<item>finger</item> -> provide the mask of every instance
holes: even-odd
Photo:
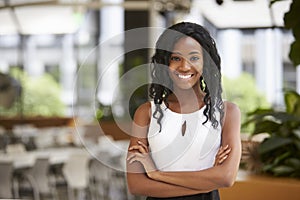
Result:
[[[137,152],[135,153],[136,157],[144,158],[146,156],[144,155],[146,154]]]
[[[223,147],[221,146],[218,151],[216,155],[217,156],[221,154]]]
[[[131,163],[130,164],[135,161],[135,159],[136,155],[134,154],[132,154],[128,156],[126,160],[129,162],[127,163]]]
[[[145,157],[144,154],[140,153],[135,153],[134,155],[127,159],[129,163],[130,164],[136,161],[141,162],[142,162]]]
[[[128,163],[130,164],[136,161],[140,161],[139,162],[141,161],[141,156],[138,155],[138,154],[134,154],[130,156],[127,158]]]
[[[230,149],[228,145],[224,146],[226,147],[220,147],[219,152],[218,150],[217,156],[223,155],[227,153],[224,153],[229,149]]]
[[[134,145],[129,148],[129,150],[134,150],[135,149],[143,151],[146,151],[147,153],[148,149],[147,146],[143,143],[138,141],[138,145]],[[144,149],[141,149],[142,148]]]
[[[131,164],[136,161],[137,161],[139,160],[135,157],[132,157],[129,161],[128,159],[128,163]]]
[[[223,157],[217,162],[220,164],[222,164],[228,157],[228,155],[227,155]]]
[[[217,156],[215,161],[215,165],[222,164],[228,157],[228,155],[231,149],[226,150],[228,151],[222,153],[221,155]]]
[[[227,146],[222,146],[221,151],[222,152],[226,151],[229,147],[229,145],[225,145]]]
[[[228,149],[229,145],[225,145],[227,146],[221,146],[218,151],[217,154],[218,155],[222,154],[222,152],[226,151]]]
[[[133,145],[129,147],[128,150],[132,150],[137,146],[139,145]]]
[[[132,150],[137,150],[142,153],[147,153],[147,149],[146,151],[145,148],[143,146],[139,145],[134,145],[129,148],[130,152]]]
[[[131,154],[127,156],[127,161],[133,158],[134,156],[135,158],[135,154]]]
[[[231,148],[228,149],[220,154],[219,157],[220,158],[221,158],[229,154],[231,150]]]
[[[133,150],[139,148],[140,145],[133,145],[129,147],[129,150]]]
[[[144,143],[140,141],[138,141],[138,145],[139,144],[144,147],[144,148],[148,153],[148,146]]]
[[[127,156],[127,160],[131,159],[133,157],[145,157],[145,154],[138,152],[133,152],[135,153],[131,153]]]

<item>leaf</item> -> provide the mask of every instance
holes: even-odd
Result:
[[[285,28],[290,29],[292,29],[293,35],[294,33],[295,40],[292,44],[290,49],[289,56],[295,67],[299,65],[300,63],[300,59],[298,55],[299,54],[300,44],[300,34],[299,36],[300,30],[299,32],[300,26],[300,19],[299,15],[300,11],[300,1],[298,0],[293,0],[290,6],[290,7],[289,11],[285,13],[284,18],[284,20]]]
[[[300,141],[298,141],[294,140],[294,143],[296,147],[298,150],[299,152],[300,150]]]
[[[285,102],[286,106],[286,111],[289,113],[293,113],[296,104],[300,104],[300,96],[297,92],[293,91],[286,91],[284,97]]]
[[[276,132],[276,135],[286,138],[286,137],[290,137],[292,134],[293,127],[292,127],[290,123],[285,123],[283,124],[282,124]]]
[[[275,112],[269,116],[272,116],[277,120],[281,121],[281,123],[290,122],[300,122],[299,117],[294,115],[295,114],[291,114],[286,112]]]
[[[294,130],[292,131],[295,136],[300,140],[300,130],[298,129],[296,130]]]
[[[280,126],[281,125],[271,121],[260,121],[258,122],[257,122],[254,130],[252,134],[266,133],[270,133],[272,136],[273,132],[274,132],[279,129]]]
[[[255,111],[247,113],[248,118],[249,119],[245,121],[242,125],[244,126],[248,125],[252,123],[255,123],[262,120],[265,116],[271,115],[275,112],[274,111],[273,109],[261,109],[259,108],[255,110]]]
[[[295,27],[294,26],[292,30],[294,38],[296,38],[298,41],[300,37],[300,24],[298,21],[298,23]]]
[[[272,170],[273,167],[274,169],[274,164],[267,164],[263,166],[262,170],[266,172]]]
[[[298,26],[297,25],[300,21],[299,15],[300,9],[300,1],[298,0],[293,0],[293,2],[291,3],[289,11],[286,14],[285,12],[284,19],[285,27],[291,29],[294,27]]]
[[[290,138],[284,138],[275,136],[273,137],[268,138],[261,143],[258,148],[259,155],[260,154],[264,154],[287,145],[292,143],[294,141]]]
[[[278,165],[278,164],[289,156],[290,156],[291,153],[289,151],[287,152],[286,152],[276,157],[276,159],[274,161],[274,165]]]
[[[264,109],[258,108],[252,112],[250,112],[247,114],[248,116],[259,115],[273,113],[274,111],[274,110],[270,108],[271,109]]]
[[[275,174],[273,175],[280,176],[287,175],[292,173],[296,170],[293,168],[285,165],[281,165],[276,167],[274,167],[271,171]]]
[[[285,164],[289,166],[295,168],[293,169],[298,169],[299,171],[300,167],[300,159],[298,158],[289,158],[285,160]]]
[[[272,121],[278,123],[282,123],[290,121],[299,121],[300,123],[299,117],[298,117],[293,114],[292,114],[285,112],[275,111],[270,112],[261,114],[253,115],[247,122],[247,123],[251,123],[255,122],[256,123],[260,121]]]
[[[300,65],[300,58],[299,54],[300,50],[300,40],[295,40],[291,45],[290,51],[289,53],[289,57],[293,63],[294,66],[296,66]]]

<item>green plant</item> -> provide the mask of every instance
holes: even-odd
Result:
[[[291,4],[290,5],[289,11],[286,12],[284,16],[284,27],[291,30],[293,34],[295,40],[293,42],[290,47],[289,57],[295,67],[297,67],[300,63],[299,50],[300,52],[300,1],[298,0],[293,0]],[[271,0],[270,2],[270,6],[271,6],[275,3],[284,0]]]
[[[245,122],[245,121],[247,117],[247,113],[251,112],[257,108],[258,107],[265,108],[269,108],[270,106],[265,97],[258,89],[256,85],[255,81],[252,75],[248,73],[242,73],[239,77],[232,79],[226,78],[228,77],[223,76],[223,90],[224,88],[223,97],[224,99],[233,102],[238,105],[241,111],[241,115],[242,123]],[[251,132],[253,129],[253,125],[248,125],[250,126],[243,126],[241,132],[246,133]]]
[[[249,114],[249,118],[244,125],[250,124],[251,123],[256,125],[252,134],[254,135],[262,133],[268,133],[269,136],[258,145],[258,151],[262,165],[262,171],[276,176],[283,176],[296,177],[300,178],[300,97],[298,93],[294,91],[285,91],[284,97],[286,109],[283,111],[277,111],[273,109],[259,109]]]
[[[65,106],[60,97],[61,93],[61,89],[58,83],[54,80],[52,76],[46,73],[44,75],[37,77],[31,77],[24,72],[17,68],[12,68],[10,75],[21,81],[22,89],[22,97],[17,101],[14,104],[11,108],[7,109],[0,107],[0,116],[12,117],[13,116],[22,116],[26,117],[35,116],[64,116]]]

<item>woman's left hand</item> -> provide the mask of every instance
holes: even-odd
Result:
[[[143,165],[148,177],[151,178],[153,178],[154,173],[158,171],[155,165],[153,160],[152,160],[148,146],[143,143],[144,142],[138,141],[138,144],[136,145],[131,146],[128,150],[129,150],[129,153],[127,159],[128,163],[130,164],[136,161],[140,162]]]
[[[231,152],[231,148],[229,148],[229,145],[227,145],[224,147],[221,146],[219,149],[217,154],[216,154],[214,166],[220,165],[227,159],[230,152]]]

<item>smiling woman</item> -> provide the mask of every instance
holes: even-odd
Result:
[[[179,87],[186,88],[195,86],[198,87],[200,92],[200,84],[195,85],[196,82],[198,82],[202,73],[203,63],[202,49],[200,45],[197,41],[190,37],[184,37],[177,42],[174,46],[173,53],[171,54],[169,67],[171,72],[169,74],[172,80],[176,83],[175,86],[178,85]]]
[[[218,188],[231,186],[235,180],[239,164],[241,151],[240,134],[240,111],[235,104],[223,101],[221,97],[222,90],[221,85],[220,59],[214,41],[206,30],[198,24],[182,22],[174,25],[165,30],[159,38],[156,44],[155,54],[152,58],[152,83],[149,90],[149,95],[152,99],[139,107],[135,113],[127,159],[127,176],[128,188],[132,194],[148,196],[147,200],[154,199],[192,199],[219,200]]]

